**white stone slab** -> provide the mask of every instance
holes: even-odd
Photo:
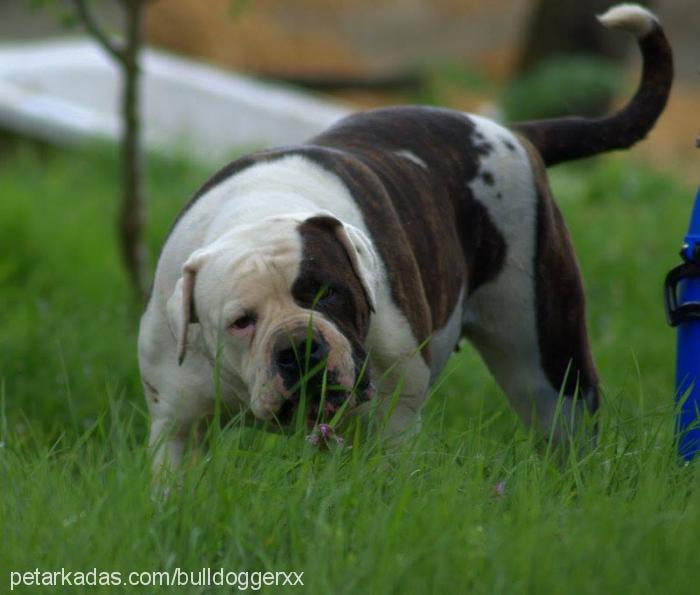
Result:
[[[182,154],[200,161],[220,161],[243,149],[274,146],[296,143],[311,137],[348,113],[348,108],[285,87],[258,81],[148,48],[143,55],[143,104],[142,109],[145,141],[148,148],[163,152]],[[117,139],[120,130],[119,105],[119,71],[111,59],[90,39],[69,39],[39,43],[0,44],[0,128],[60,144],[72,144],[94,138]]]

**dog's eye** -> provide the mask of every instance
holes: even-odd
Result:
[[[316,285],[313,289],[313,296],[312,300],[313,304],[327,302],[333,298],[337,294],[337,290],[327,285]]]
[[[322,300],[326,300],[331,298],[335,296],[337,292],[334,288],[326,286],[324,286],[320,291],[320,299]]]
[[[247,329],[255,325],[256,321],[256,317],[252,315],[245,315],[238,318],[232,322],[229,326],[230,329],[239,331]]]
[[[303,295],[303,302],[312,308],[318,304],[327,302],[336,296],[338,292],[335,288],[321,282],[315,281],[310,281],[304,285],[301,295]]]

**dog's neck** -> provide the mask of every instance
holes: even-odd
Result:
[[[224,182],[210,193],[211,209],[216,212],[216,217],[212,217],[207,229],[205,243],[213,242],[235,226],[250,225],[282,213],[303,216],[332,212],[342,222],[364,227],[361,215],[345,185],[334,175],[315,164],[295,155],[283,159],[258,164]]]

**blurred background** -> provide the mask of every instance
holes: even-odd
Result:
[[[507,121],[569,113],[593,113],[603,111],[628,97],[637,79],[637,49],[626,35],[601,29],[592,17],[615,3],[609,0],[355,0],[153,0],[146,3],[145,40],[148,45],[234,71],[329,96],[352,109],[397,103],[434,103],[495,116]],[[675,50],[678,78],[668,110],[642,150],[659,163],[682,167],[692,145],[700,84],[697,40],[700,29],[700,13],[696,0],[657,0],[647,3],[660,17]],[[6,0],[0,4],[0,42],[43,40],[82,33],[80,27],[70,27],[72,4],[69,0]],[[119,0],[99,0],[92,3],[102,23],[117,32],[122,28]]]

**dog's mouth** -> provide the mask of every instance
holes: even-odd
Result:
[[[313,378],[305,383],[288,389],[284,387],[279,391],[284,399],[275,416],[277,422],[282,425],[289,425],[299,413],[303,414],[307,428],[311,429],[320,423],[327,423],[334,419],[338,414],[345,415],[350,413],[361,404],[370,400],[374,394],[374,388],[367,370],[364,370],[355,386],[350,387],[341,385],[337,381],[337,376],[334,372],[328,371],[324,381],[319,381]]]
[[[306,402],[301,406],[301,396],[295,396],[285,399],[280,408],[276,416],[277,420],[284,425],[289,425],[302,407],[306,425],[310,430],[317,424],[331,421],[341,409],[345,403],[352,399],[351,393],[345,392],[337,392],[326,395],[322,403]],[[349,410],[353,407],[351,402],[345,409]]]

